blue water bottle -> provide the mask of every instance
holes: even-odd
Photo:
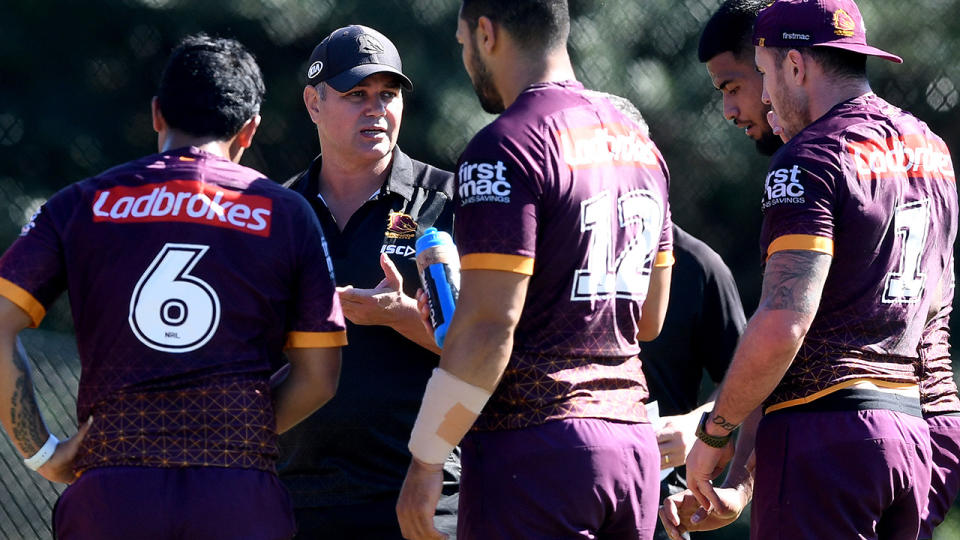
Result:
[[[421,237],[416,240],[416,260],[422,286],[428,297],[431,323],[434,329],[434,338],[438,346],[442,349],[459,294],[460,282],[460,262],[457,250],[449,234],[431,227],[426,229]]]

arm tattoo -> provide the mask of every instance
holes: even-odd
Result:
[[[764,274],[762,295],[765,300],[760,303],[768,309],[793,311],[803,314],[813,315],[818,308],[823,287],[832,259],[830,255],[809,251],[789,250],[775,253],[767,262]]]
[[[728,421],[723,416],[717,415],[712,418],[712,423],[723,429],[727,431],[732,431],[736,429],[739,425]]]
[[[20,356],[19,351],[14,351],[13,362],[18,372],[14,385],[15,389],[11,401],[11,417],[13,428],[13,436],[19,448],[28,456],[35,454],[45,443],[48,437],[47,430],[36,402],[27,359]]]

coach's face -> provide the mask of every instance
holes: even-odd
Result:
[[[329,86],[306,87],[304,94],[305,104],[312,119],[317,126],[322,151],[326,158],[341,159],[356,163],[388,159],[397,142],[403,109],[403,98],[399,79],[391,73],[382,72],[370,75],[346,92],[340,92]]]
[[[784,140],[790,140],[812,122],[809,104],[809,99],[804,90],[795,79],[796,75],[787,71],[787,65],[795,62],[800,55],[798,51],[792,50],[782,59],[777,52],[767,48],[757,47],[755,55],[756,66],[762,77],[763,83],[762,102],[771,105],[779,122],[779,127],[782,131],[781,136]]]
[[[714,86],[722,94],[723,116],[745,131],[746,135],[755,141],[759,152],[765,155],[772,155],[781,145],[779,138],[774,135],[766,120],[766,113],[770,110],[770,106],[762,102],[763,78],[755,69],[752,55],[744,59],[736,57],[731,51],[726,51],[707,61],[706,66]]]
[[[499,114],[505,110],[504,103],[495,86],[492,75],[481,57],[479,49],[476,43],[476,33],[470,29],[466,20],[462,16],[458,18],[458,26],[456,37],[461,46],[463,64],[470,78],[476,94],[483,110],[491,114]]]

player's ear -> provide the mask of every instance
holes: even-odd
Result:
[[[240,129],[234,139],[232,146],[236,146],[240,148],[247,148],[251,146],[253,138],[262,120],[261,116],[258,114],[250,118]]]
[[[157,133],[162,133],[166,128],[166,123],[159,106],[158,97],[154,96],[151,101],[151,112],[153,128]]]
[[[497,37],[497,28],[489,18],[481,15],[478,19],[476,30],[474,34],[476,41],[476,45],[486,54],[490,54],[493,49],[496,45]]]
[[[799,51],[795,49],[791,49],[787,54],[786,65],[787,72],[798,86],[803,83],[806,73],[808,67],[807,58]]]

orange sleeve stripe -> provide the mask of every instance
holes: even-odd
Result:
[[[834,252],[834,243],[832,239],[818,236],[796,234],[794,235],[785,235],[777,238],[770,244],[767,250],[767,258],[780,251],[789,250],[800,250],[820,252],[833,256]]]
[[[674,255],[672,251],[667,251],[663,252],[659,252],[656,257],[654,263],[654,267],[669,267],[675,265],[675,259]]]
[[[33,295],[21,287],[6,279],[0,277],[0,295],[6,298],[26,312],[31,319],[31,328],[36,328],[45,317],[46,311],[43,305],[35,299]]]
[[[787,408],[808,403],[835,392],[855,385],[864,382],[870,382],[878,387],[895,389],[898,388],[908,388],[917,386],[916,383],[899,383],[868,378],[858,378],[839,383],[806,397],[782,402],[772,405],[765,410],[765,414]]]
[[[532,275],[534,268],[534,259],[530,257],[492,253],[475,253],[466,255],[461,258],[461,268],[464,270],[497,270],[511,272],[526,275]]]
[[[289,332],[285,346],[285,349],[292,348],[325,348],[338,347],[347,345],[347,340],[346,331],[326,332],[295,332]]]

